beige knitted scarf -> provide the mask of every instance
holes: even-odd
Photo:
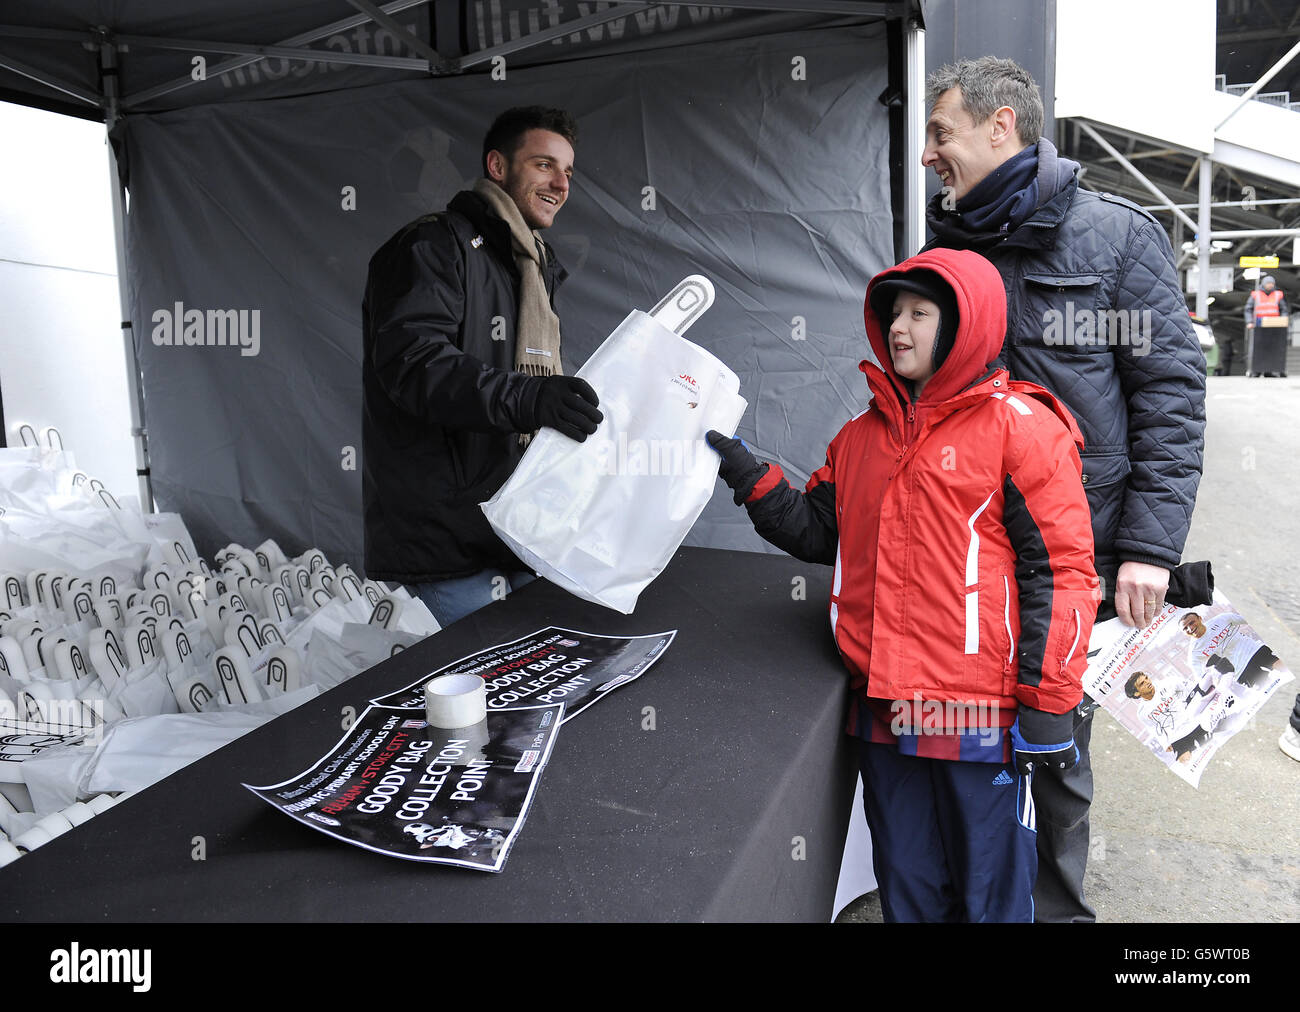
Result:
[[[532,376],[562,375],[559,321],[551,306],[542,271],[543,249],[540,236],[526,225],[518,208],[511,197],[492,180],[481,177],[475,184],[474,191],[485,199],[496,214],[510,226],[513,252],[521,280],[516,332],[515,370]]]

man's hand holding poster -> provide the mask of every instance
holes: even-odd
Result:
[[[1196,787],[1208,762],[1224,743],[1253,717],[1278,687],[1292,680],[1292,674],[1223,596],[1215,591],[1212,604],[1188,609],[1166,606],[1145,630],[1124,626],[1117,619],[1096,625],[1089,654],[1090,662],[1083,689],[1181,778]]]

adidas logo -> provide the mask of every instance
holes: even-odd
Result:
[[[1013,783],[1013,779],[1008,774],[1005,769],[1000,771],[997,777],[993,779],[991,783],[996,786],[1005,785],[1009,785]]]

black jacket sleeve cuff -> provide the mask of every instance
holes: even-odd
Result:
[[[1121,551],[1119,554],[1120,562],[1136,562],[1154,566],[1171,571],[1175,568],[1167,559],[1152,555],[1147,555]]]
[[[1047,745],[1062,744],[1073,740],[1073,734],[1075,713],[1073,709],[1063,714],[1054,714],[1021,705],[1018,710],[1020,734],[1030,744]]]

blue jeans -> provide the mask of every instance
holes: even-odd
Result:
[[[517,590],[536,579],[532,573],[525,571],[508,572],[497,569],[486,569],[469,576],[406,586],[407,591],[424,602],[442,627],[448,626],[466,615],[508,595],[512,590]]]

